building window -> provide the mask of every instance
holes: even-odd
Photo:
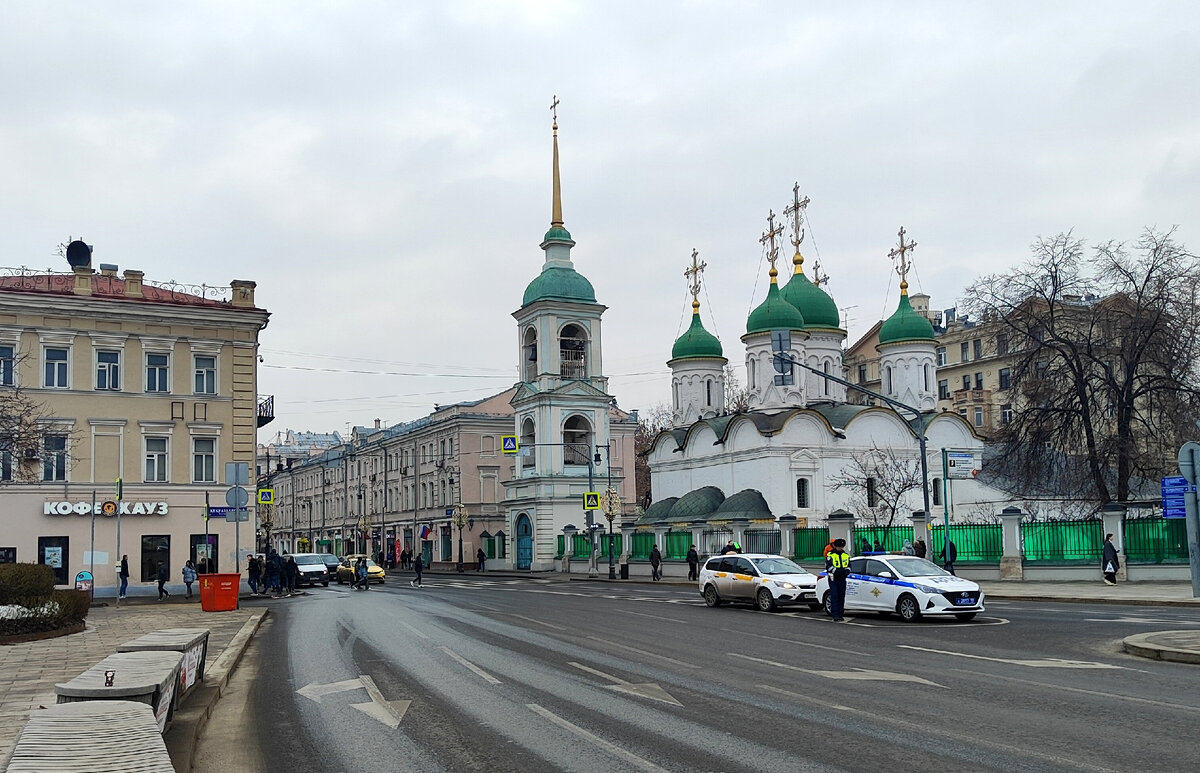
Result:
[[[822,378],[823,386],[823,393],[826,397],[830,395],[830,386],[831,382],[829,378]],[[823,371],[826,376],[831,375],[831,367],[829,362],[825,362],[823,365]]]
[[[1001,423],[1006,425],[1012,422],[1013,415],[1012,404],[1001,404]]]
[[[810,508],[809,493],[809,480],[805,478],[799,478],[796,482],[797,508]]]
[[[151,353],[146,355],[146,391],[164,393],[169,392],[169,355]]]
[[[171,567],[170,544],[171,539],[169,535],[142,535],[141,540],[141,565],[140,572],[141,582],[152,582],[156,580],[159,563],[165,565],[169,571]],[[169,576],[174,577],[174,573]]]
[[[974,409],[974,423],[975,427],[980,428],[984,426],[984,409],[980,406],[976,406]]]
[[[65,481],[67,477],[67,435],[48,435],[44,437],[43,452],[43,481]]]
[[[934,478],[932,481],[931,491],[932,497],[932,505],[937,506],[941,506],[942,502],[942,482],[940,478]]]
[[[974,378],[974,388],[977,390],[983,390],[983,372],[976,372]]]
[[[10,448],[3,448],[0,452],[0,480],[9,481],[13,480],[13,456]]]
[[[968,362],[970,358],[970,349],[969,342],[962,342],[960,346],[960,362]]]
[[[962,390],[969,390],[971,387],[971,379],[970,375],[962,375]]]
[[[103,350],[97,352],[97,367],[96,390],[110,390],[115,391],[120,389],[120,351],[113,351]]]
[[[216,394],[216,358],[211,356],[198,356],[194,358],[195,364],[195,394]]]
[[[166,482],[168,478],[168,439],[164,437],[147,437],[145,441],[146,446],[144,482]]]
[[[215,482],[215,466],[216,438],[196,437],[193,441],[193,482]]]
[[[972,343],[973,343],[973,358],[977,360],[982,358],[982,339],[974,339]]]
[[[997,355],[1006,355],[1009,350],[1008,336],[1007,333],[998,333],[996,337],[996,351]]]
[[[892,394],[892,368],[889,366],[885,366],[883,374],[883,392],[888,395]]]
[[[873,477],[866,478],[866,488],[867,506],[872,509],[878,505],[878,496],[876,488],[876,483]]]
[[[1011,372],[1010,368],[1001,368],[998,373],[999,381],[999,389],[1006,390],[1010,388],[1011,384]]]
[[[48,388],[68,388],[68,349],[62,348],[45,348],[45,363],[44,386]]]
[[[947,365],[947,350],[945,346],[938,346],[936,349],[937,365],[940,367]]]
[[[950,399],[950,392],[947,379],[938,380],[938,396],[939,400],[946,400]]]
[[[923,367],[923,374],[922,391],[927,393],[929,391],[930,383],[931,368],[927,363]]]
[[[559,337],[560,357],[560,374],[563,379],[582,379],[587,378],[587,340],[582,328],[572,324],[564,327]]]
[[[867,383],[867,374],[868,372],[866,364],[859,364],[858,367],[858,383],[863,384]]]
[[[14,376],[15,348],[12,346],[0,346],[0,385],[6,386],[10,386],[14,385]]]
[[[706,406],[711,408],[712,404],[712,380],[707,378],[705,382],[706,402]]]

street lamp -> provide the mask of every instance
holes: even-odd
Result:
[[[617,579],[615,566],[613,522],[616,516],[620,512],[622,503],[618,494],[610,485],[606,490],[602,498],[602,503],[604,514],[608,522],[608,547],[609,569],[609,580]]]
[[[463,544],[462,533],[468,519],[468,511],[466,506],[461,503],[454,505],[452,517],[453,522],[458,529],[458,557],[456,569],[460,574],[464,571],[463,552]]]

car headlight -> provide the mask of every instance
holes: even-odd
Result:
[[[793,583],[784,581],[774,581],[774,584],[778,587],[786,589],[793,589],[797,587]]]
[[[916,590],[928,594],[938,595],[941,592],[936,588],[929,586],[918,584],[914,586]]]

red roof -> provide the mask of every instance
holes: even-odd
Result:
[[[142,284],[142,298],[131,298],[126,295],[126,282],[122,277],[93,274],[91,280],[93,298],[106,298],[131,301],[220,308],[253,308],[249,307],[235,307],[228,301],[218,298],[229,289],[199,285],[174,285],[167,287]],[[31,273],[22,275],[0,276],[0,290],[74,296],[75,278],[73,274]],[[210,293],[215,297],[204,297]]]

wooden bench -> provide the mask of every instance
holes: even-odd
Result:
[[[101,700],[126,700],[147,704],[152,707],[160,732],[164,731],[173,716],[183,655],[177,652],[152,652],[117,653],[107,657],[70,681],[54,685],[58,703]],[[112,672],[112,685],[106,685],[106,672]]]
[[[6,769],[7,773],[43,773],[88,771],[92,773],[175,773],[152,707],[144,703],[121,700],[92,700],[57,705],[31,714],[17,741]]]
[[[117,648],[117,652],[161,651],[182,653],[183,657],[180,673],[178,704],[190,693],[196,684],[204,682],[205,666],[210,630],[201,628],[172,628],[153,631],[121,645]]]

